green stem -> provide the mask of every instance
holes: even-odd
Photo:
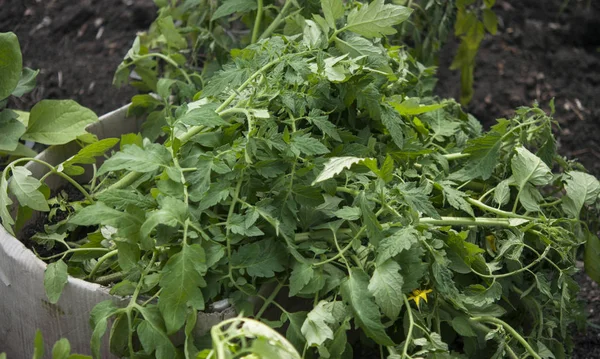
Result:
[[[257,11],[254,26],[251,39],[251,43],[256,43],[257,39],[258,39],[258,35],[260,28],[263,15],[263,0],[257,0],[257,6],[258,4]]]
[[[409,325],[408,332],[406,337],[404,346],[403,348],[402,359],[408,357],[408,346],[410,342],[412,339],[412,334],[414,323],[414,321],[410,304],[406,296],[407,295],[403,295],[403,298],[406,309],[407,307],[407,312],[409,320]]]
[[[471,320],[478,322],[484,322],[496,324],[501,326],[507,331],[516,339],[518,340],[534,359],[542,359],[533,349],[525,339],[513,328],[508,324],[500,319],[494,317],[488,316],[483,316],[479,317],[472,317]]]
[[[458,217],[441,217],[440,219],[436,219],[427,217],[419,218],[419,223],[426,224],[431,224],[437,226],[484,226],[507,227],[514,227],[508,219],[500,218],[486,218]]]
[[[267,308],[273,301],[274,299],[283,287],[284,285],[284,281],[280,281],[269,297],[264,302],[254,319],[258,320],[259,319],[260,319],[262,315]]]
[[[122,279],[125,273],[122,271],[118,272],[117,272],[109,274],[104,276],[100,276],[93,282],[103,285],[109,284],[121,279]]]
[[[286,0],[281,10],[277,16],[270,24],[267,28],[261,35],[258,40],[261,40],[265,38],[268,38],[281,23],[284,15],[285,14],[292,3],[292,0]]]
[[[180,71],[180,72],[184,77],[187,83],[189,84],[193,84],[192,80],[182,67],[169,57],[161,53],[150,53],[148,54],[135,56],[137,57],[131,61],[134,63],[139,59],[149,58],[152,57],[157,57],[162,59],[170,64]]]
[[[479,276],[485,278],[491,278],[495,279],[508,277],[528,270],[532,267],[537,264],[544,259],[547,255],[551,247],[546,247],[545,251],[537,258],[529,264],[526,266],[514,271],[506,273],[494,275],[495,274],[486,274],[480,273],[471,268],[472,271]]]
[[[345,252],[349,249],[351,248],[352,244],[356,238],[357,239],[366,229],[366,226],[363,226],[354,237],[344,248],[340,249],[338,249],[338,253],[332,257],[320,262],[312,264],[314,266],[320,266],[338,259],[338,258],[342,257]]]
[[[456,160],[468,157],[471,155],[468,153],[453,153],[449,154],[446,154],[442,156],[447,160]]]
[[[111,250],[113,251],[107,253],[98,259],[97,263],[96,264],[88,276],[89,279],[93,279],[96,273],[104,262],[110,258],[118,254],[118,250]]]
[[[531,220],[536,220],[536,218],[527,216],[520,215],[512,212],[505,211],[489,206],[478,200],[470,198],[465,199],[471,204],[481,209],[491,213],[497,214],[504,217],[513,218],[517,218]]]

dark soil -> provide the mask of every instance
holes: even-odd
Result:
[[[487,126],[493,124],[496,118],[510,116],[516,107],[538,102],[546,109],[551,98],[556,98],[556,118],[560,125],[555,131],[559,141],[559,151],[570,158],[578,158],[595,176],[600,176],[600,100],[597,96],[600,90],[600,1],[590,1],[591,7],[586,9],[587,0],[570,0],[567,8],[561,14],[560,7],[566,0],[498,0],[495,10],[500,19],[499,33],[484,40],[478,57],[475,78],[475,96],[467,109]],[[127,103],[135,92],[129,88],[117,90],[111,84],[114,71],[129,48],[136,32],[146,30],[155,15],[153,0],[0,0],[0,32],[13,31],[19,36],[26,66],[41,70],[38,80],[38,87],[33,93],[13,102],[10,106],[28,110],[35,102],[45,98],[71,98],[101,114]],[[582,289],[580,298],[587,305],[588,321],[592,324],[586,333],[574,333],[576,345],[575,358],[600,358],[600,331],[593,325],[600,325],[600,288],[583,274],[578,276]],[[451,41],[441,54],[439,94],[446,97],[458,97],[460,82],[458,73],[449,71],[448,67],[456,50],[456,41]]]
[[[115,70],[132,43],[136,32],[146,30],[154,18],[156,11],[152,0],[9,0],[0,0],[0,32],[12,31],[18,36],[23,54],[24,66],[42,70],[37,79],[37,89],[20,99],[14,99],[10,107],[28,110],[41,99],[73,99],[101,115],[117,108],[129,102],[135,91],[130,88],[117,89],[112,86],[112,78]]]
[[[556,119],[560,125],[555,132],[558,139],[560,153],[570,158],[579,160],[593,175],[600,176],[600,63],[600,1],[590,1],[591,8],[587,8],[586,1],[571,0],[563,13],[559,11],[565,0],[515,0],[511,1],[498,1],[495,10],[500,19],[499,33],[495,36],[488,36],[483,42],[477,60],[475,76],[474,97],[467,109],[487,126],[494,124],[496,118],[510,116],[517,106],[529,106],[536,100],[545,110],[553,97],[556,101]],[[587,333],[573,333],[575,344],[575,359],[600,358],[600,290],[597,284],[588,278],[583,272],[577,276],[581,289],[580,298],[586,306],[588,325]],[[439,73],[440,79],[437,91],[440,96],[458,98],[460,87],[459,74],[448,70],[456,49],[456,41],[451,41],[442,53]]]

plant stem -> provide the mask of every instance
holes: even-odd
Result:
[[[283,20],[282,19],[284,15],[287,11],[289,7],[292,3],[292,0],[286,0],[281,10],[277,16],[270,24],[267,28],[261,35],[258,40],[261,40],[270,36],[275,29],[280,25]]]
[[[472,317],[471,320],[479,322],[484,322],[496,324],[501,326],[507,331],[516,339],[520,342],[534,359],[542,359],[533,349],[525,339],[518,333],[508,324],[500,319],[494,317],[488,316],[482,316],[480,317]]]
[[[478,200],[470,198],[465,199],[471,204],[485,211],[500,215],[500,216],[512,218],[517,218],[530,220],[534,220],[537,218],[526,216],[521,215],[511,212],[505,211],[489,206]]]
[[[412,334],[414,323],[414,321],[410,304],[406,296],[407,295],[403,295],[403,298],[406,309],[407,307],[407,312],[409,320],[409,325],[408,332],[406,337],[404,346],[403,348],[402,359],[406,358],[408,355],[408,346],[410,342],[412,339]]]
[[[117,272],[109,274],[104,276],[100,276],[93,282],[103,285],[109,284],[117,280],[119,280],[123,277],[125,273],[122,271],[118,272]]]
[[[260,319],[262,315],[267,308],[272,302],[284,285],[284,281],[280,281],[269,297],[264,302],[260,309],[254,318],[256,320]]]
[[[88,276],[89,279],[93,279],[94,276],[104,262],[110,258],[118,254],[118,250],[115,249],[110,252],[106,253],[106,254],[99,258],[96,264]]]
[[[508,219],[500,218],[486,218],[458,217],[442,217],[439,219],[431,218],[427,217],[419,218],[419,223],[426,224],[430,224],[438,226],[446,226],[450,225],[463,226],[485,226],[508,227],[514,227]]]
[[[254,25],[251,39],[251,43],[256,43],[256,42],[258,38],[258,33],[260,29],[262,19],[263,15],[263,0],[257,0],[257,12]]]

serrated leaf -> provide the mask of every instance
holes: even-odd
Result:
[[[354,316],[354,320],[365,333],[370,338],[380,345],[389,346],[395,345],[393,340],[385,333],[385,328],[381,322],[380,313],[377,305],[368,289],[369,282],[369,278],[365,272],[361,269],[355,268],[351,268],[350,275],[348,279],[341,284],[341,291],[344,301],[348,303]]]
[[[402,149],[404,145],[404,133],[401,125],[403,124],[402,118],[397,111],[390,107],[386,105],[381,107],[381,121],[382,123],[388,131],[393,141],[399,149]]]
[[[16,224],[7,208],[9,206],[13,203],[8,194],[8,182],[5,177],[4,172],[0,173],[0,218],[4,227],[10,234],[15,235],[11,225]]]
[[[58,170],[70,175],[78,175],[83,174],[83,168],[73,165],[78,164],[91,164],[96,162],[95,158],[104,155],[106,151],[107,151],[113,147],[119,142],[119,138],[107,138],[90,144],[83,148],[76,154],[68,159],[58,166]]]
[[[57,145],[67,143],[87,133],[85,129],[88,125],[98,121],[97,115],[91,110],[81,106],[73,100],[42,100],[35,105],[31,111],[27,130],[22,137],[23,139],[41,143],[48,145]]]
[[[106,300],[95,305],[90,314],[90,325],[93,329],[90,345],[92,352],[94,358],[101,358],[101,352],[102,338],[107,330],[109,318],[119,310],[114,304],[112,300]]]
[[[417,115],[429,112],[438,110],[446,106],[446,103],[430,104],[431,105],[420,104],[419,98],[412,98],[403,99],[399,98],[394,98],[393,100],[388,102],[396,111],[402,115],[406,116],[410,116]]]
[[[276,272],[282,272],[285,268],[283,264],[287,262],[287,252],[280,244],[273,240],[269,239],[264,239],[257,242],[241,246],[231,255],[231,264],[233,268],[239,269],[243,269],[251,276],[268,278],[274,276]]]
[[[166,333],[162,322],[158,313],[155,308],[139,307],[137,308],[143,316],[145,320],[141,321],[137,328],[137,334],[144,351],[148,354],[156,353],[155,355],[157,359],[167,359],[177,357],[176,353],[176,349]]]
[[[65,262],[61,260],[48,264],[46,269],[44,273],[44,285],[47,297],[49,302],[53,304],[57,303],[68,280],[67,266]]]
[[[344,5],[342,0],[321,0],[321,6],[323,13],[328,25],[332,28],[336,28],[335,23],[337,19],[341,18],[344,14]]]
[[[364,158],[353,157],[349,156],[343,157],[332,157],[326,162],[324,167],[317,177],[313,182],[312,185],[326,180],[332,178],[341,173],[344,169],[348,169],[354,164],[362,162]]]
[[[140,228],[140,233],[143,238],[149,238],[153,229],[160,224],[166,225],[171,227],[175,227],[183,224],[188,215],[187,212],[188,209],[184,202],[172,197],[161,197],[159,200],[159,209],[148,213],[146,220],[143,223]],[[146,250],[151,248],[142,248]]]
[[[441,183],[445,198],[452,207],[463,211],[467,213],[472,217],[475,216],[472,208],[470,204],[465,200],[468,196],[467,194],[452,187],[454,183],[447,181]]]
[[[108,206],[115,208],[119,210],[124,210],[127,206],[132,205],[138,208],[146,210],[153,209],[156,205],[156,201],[149,196],[145,196],[135,190],[131,190],[108,188],[108,189],[100,193],[96,196],[98,200],[104,203]]]
[[[382,227],[378,220],[376,215],[369,205],[369,202],[366,197],[365,192],[361,192],[357,198],[358,203],[362,214],[363,225],[365,225],[367,234],[371,243],[376,244],[378,243],[382,236]]]
[[[178,121],[184,124],[194,126],[204,126],[210,128],[222,126],[229,126],[230,124],[226,121],[221,118],[215,111],[218,106],[215,104],[208,104],[197,108],[192,109],[187,112],[180,117]]]
[[[293,269],[289,280],[290,282],[290,288],[289,297],[294,296],[300,292],[310,281],[314,275],[314,271],[311,265],[304,263],[296,262]]]
[[[436,211],[428,197],[428,193],[424,187],[419,187],[413,182],[408,182],[400,184],[397,188],[400,192],[405,203],[411,208],[417,211],[425,214],[431,217],[439,219],[440,215]]]
[[[17,85],[21,76],[22,66],[22,57],[19,42],[17,36],[11,32],[6,33],[0,33],[0,60],[0,77],[2,80],[0,83],[0,100],[7,98],[13,92]]]
[[[332,213],[337,217],[346,220],[353,221],[360,219],[362,215],[361,209],[357,207],[353,207],[345,206],[344,207]]]
[[[360,36],[353,35],[352,36],[350,32],[349,35],[343,38],[335,37],[334,39],[336,47],[343,53],[348,53],[351,57],[355,58],[361,56],[376,56],[381,54],[381,49],[375,46],[373,42]]]
[[[197,310],[203,310],[205,306],[203,294],[200,288],[207,285],[203,278],[207,270],[204,249],[198,244],[187,245],[187,243],[183,243],[181,251],[170,257],[162,271],[162,275],[160,283],[162,289],[158,305],[165,322],[167,334],[172,334],[179,330],[184,324],[187,314],[187,307],[191,307]]]
[[[163,146],[158,144],[148,143],[143,149],[136,145],[130,145],[125,147],[123,151],[118,152],[106,161],[98,170],[97,175],[99,176],[108,172],[124,169],[137,172],[152,172],[161,167],[165,167],[170,164],[171,156],[167,149]]]
[[[377,251],[377,263],[382,264],[391,258],[404,251],[410,250],[413,245],[419,241],[420,234],[414,227],[408,226],[398,230],[382,240],[379,245]]]
[[[251,11],[257,9],[257,2],[253,0],[225,0],[213,14],[211,20],[213,21],[218,19],[222,17],[228,16],[235,13],[243,13]]]
[[[306,341],[309,346],[321,346],[326,340],[334,338],[333,331],[329,325],[334,323],[335,319],[330,310],[326,307],[327,301],[320,301],[308,314],[301,328],[302,333],[306,339]]]
[[[12,173],[13,177],[8,186],[11,191],[17,198],[17,199],[22,206],[26,206],[37,211],[49,211],[49,206],[43,193],[38,190],[42,185],[40,181],[32,176],[32,173],[24,167],[12,167]]]
[[[69,219],[69,223],[81,226],[89,226],[102,224],[117,228],[120,235],[127,236],[137,233],[142,223],[139,218],[129,213],[116,210],[99,201],[95,203],[83,208],[75,213],[76,214]]]
[[[347,21],[347,25],[343,28],[368,38],[380,37],[383,35],[391,35],[397,32],[393,26],[400,24],[408,18],[412,12],[412,9],[399,5],[385,4],[383,0],[376,0],[371,3],[362,5],[359,9],[355,8],[348,14]]]
[[[291,150],[298,156],[302,154],[309,156],[325,154],[330,152],[328,148],[320,141],[310,136],[310,134],[303,135],[297,136],[292,137],[291,144]]]
[[[156,20],[156,24],[160,32],[165,38],[170,47],[178,48],[180,49],[184,48],[188,45],[186,39],[180,34],[178,30],[175,26],[173,18],[170,16],[161,16]]]
[[[375,301],[384,314],[391,319],[396,319],[398,316],[403,303],[400,299],[403,294],[402,289],[403,283],[403,279],[399,272],[400,268],[399,264],[392,260],[386,260],[386,261],[376,266],[376,267],[370,280],[368,288],[375,298]]]

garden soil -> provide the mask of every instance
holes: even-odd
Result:
[[[510,116],[516,107],[530,105],[536,100],[546,110],[552,97],[556,99],[556,133],[560,152],[570,158],[578,158],[595,176],[600,176],[600,54],[600,0],[498,0],[495,9],[500,21],[499,32],[496,36],[486,36],[477,59],[475,78],[475,95],[467,109],[488,127],[498,118]],[[0,32],[13,31],[19,36],[26,66],[41,70],[37,89],[32,93],[12,103],[12,107],[29,110],[34,103],[45,98],[71,98],[101,114],[126,104],[135,91],[127,88],[117,90],[111,84],[114,71],[129,48],[136,32],[145,30],[153,20],[156,10],[152,0],[0,0]],[[582,288],[580,298],[587,307],[588,332],[574,333],[577,359],[600,357],[600,289],[582,273],[578,278]],[[459,74],[448,69],[456,48],[456,40],[451,40],[440,56],[438,95],[445,97],[458,97],[460,86]],[[563,3],[568,6],[561,12]]]

